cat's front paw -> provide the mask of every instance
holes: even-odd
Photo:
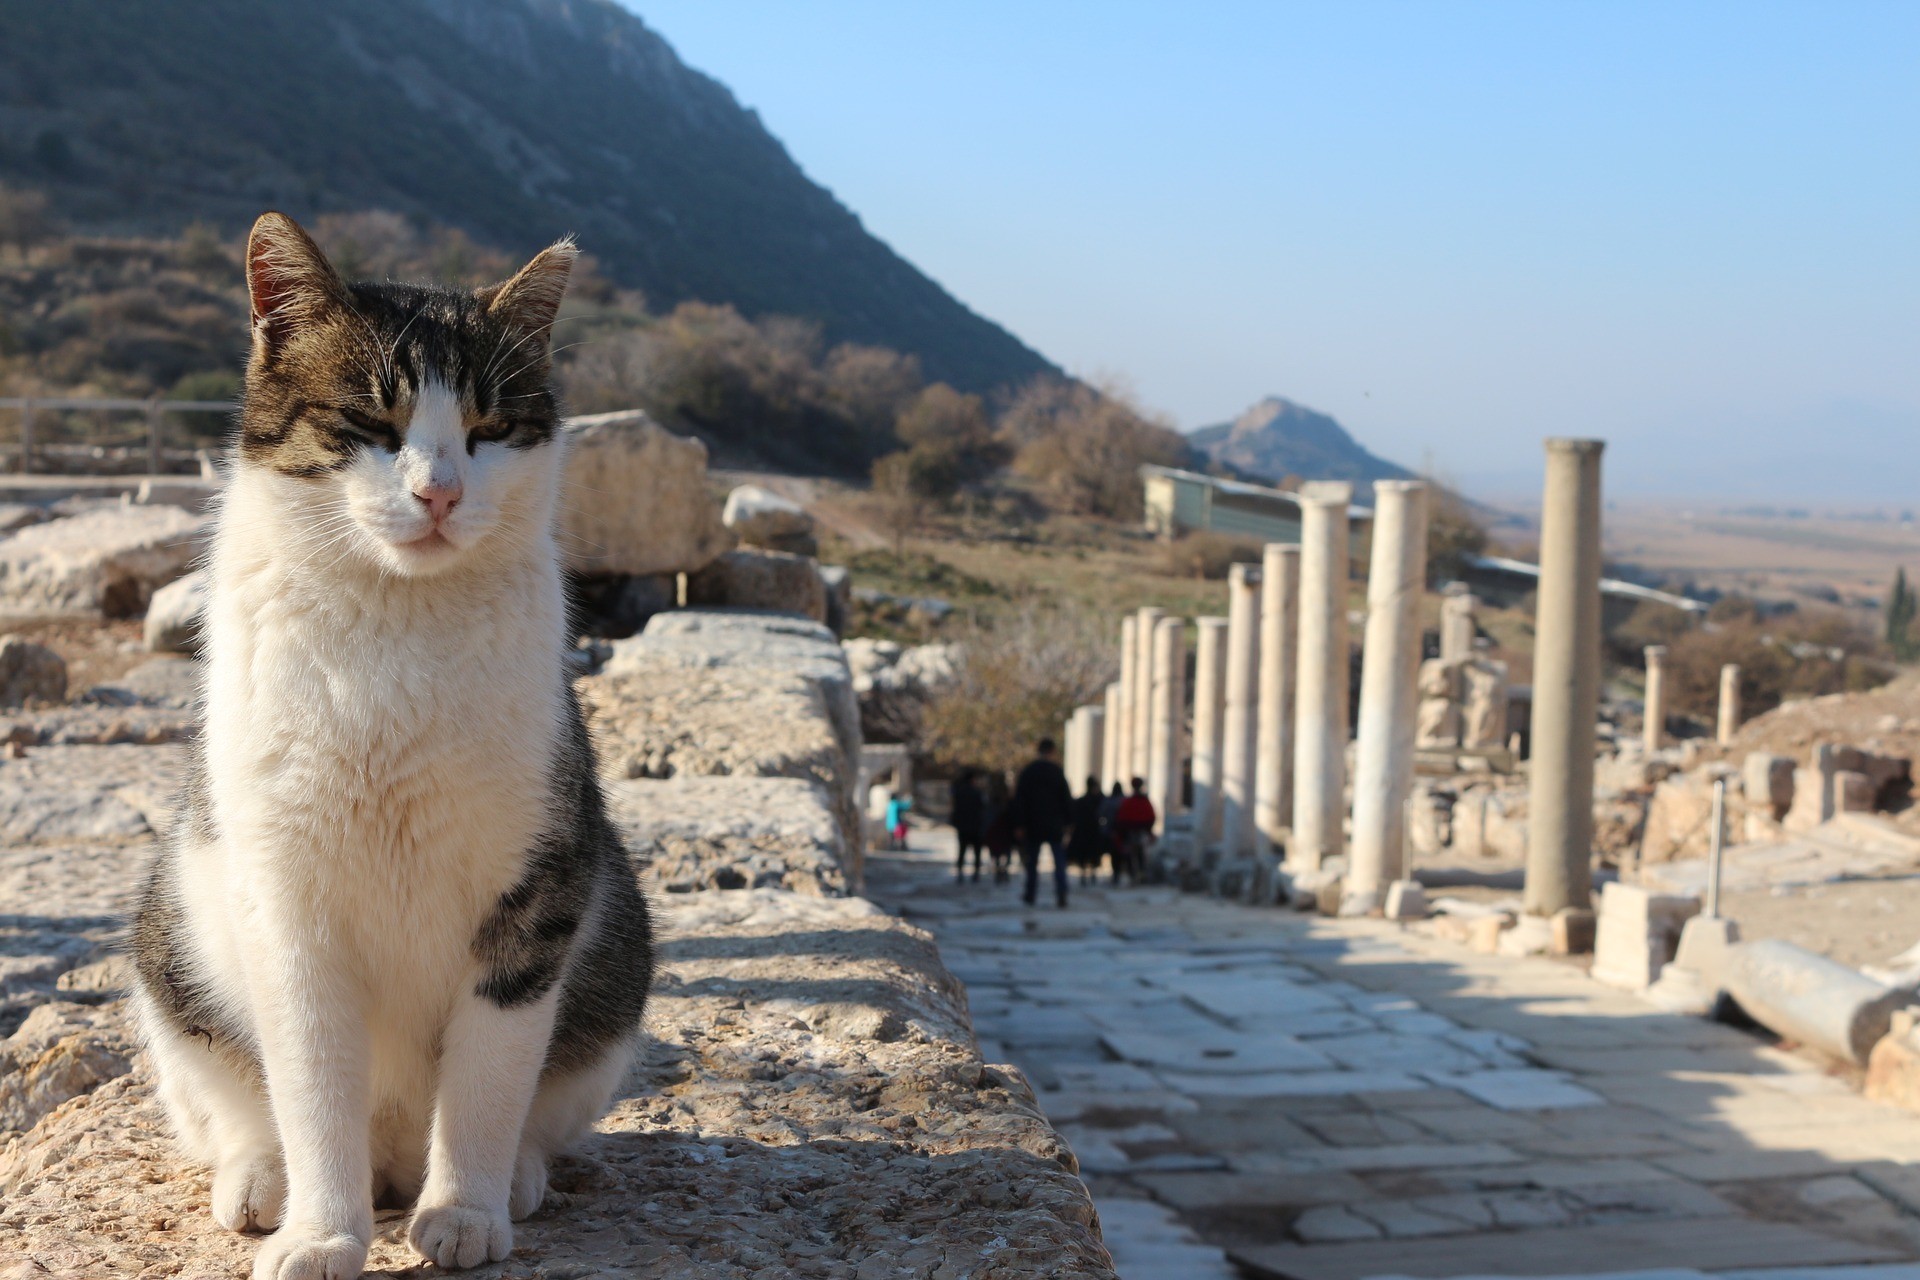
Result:
[[[219,1226],[237,1232],[272,1231],[279,1225],[286,1196],[284,1166],[276,1152],[223,1161],[215,1174],[211,1207],[212,1215]]]
[[[350,1235],[331,1234],[289,1225],[264,1241],[254,1260],[253,1280],[359,1280],[369,1251],[367,1242]]]
[[[408,1242],[425,1258],[444,1269],[469,1268],[485,1262],[506,1260],[512,1249],[513,1232],[507,1214],[488,1209],[456,1204],[422,1205],[417,1209],[408,1227]]]

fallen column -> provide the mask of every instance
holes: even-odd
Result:
[[[1866,1064],[1875,1044],[1888,1032],[1894,1010],[1911,1002],[1911,993],[1876,982],[1852,968],[1787,941],[1768,939],[1737,943],[1728,950],[1725,962],[1726,989],[1750,1017],[1780,1035],[1859,1065]]]
[[[1309,482],[1298,494],[1302,515],[1298,657],[1296,690],[1293,827],[1287,862],[1294,871],[1318,870],[1326,860],[1344,853],[1342,820],[1349,689],[1346,591],[1349,559],[1349,509],[1352,487],[1344,482]]]
[[[1193,723],[1192,763],[1193,829],[1196,849],[1203,854],[1219,833],[1222,720],[1226,690],[1225,671],[1227,661],[1228,619],[1219,617],[1198,618]]]
[[[1387,885],[1405,876],[1406,804],[1412,785],[1421,639],[1420,601],[1425,581],[1427,534],[1427,485],[1418,481],[1377,481],[1359,712],[1353,808],[1353,849],[1341,914],[1366,914],[1380,907]]]
[[[1260,659],[1255,792],[1256,820],[1263,844],[1270,850],[1280,847],[1292,818],[1292,754],[1296,652],[1298,640],[1298,600],[1300,553],[1298,545],[1269,543],[1264,550],[1261,583]]]
[[[1229,614],[1221,775],[1222,844],[1225,860],[1250,858],[1256,853],[1258,832],[1254,819],[1254,774],[1258,701],[1258,664],[1260,636],[1260,570],[1248,565],[1233,565],[1229,577]]]
[[[1604,441],[1552,438],[1546,442],[1547,462],[1541,530],[1531,731],[1528,849],[1523,900],[1528,913],[1548,917],[1567,907],[1588,907],[1591,894],[1594,776],[1601,623],[1600,577],[1601,463]]]
[[[1164,835],[1180,799],[1182,722],[1184,714],[1184,619],[1157,617],[1153,626],[1150,760],[1148,774],[1148,793],[1157,815],[1157,830]]]

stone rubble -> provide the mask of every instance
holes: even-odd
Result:
[[[0,539],[0,618],[140,618],[155,591],[185,573],[200,551],[209,521],[172,505],[139,505],[117,502],[92,505],[80,514],[30,525]]]

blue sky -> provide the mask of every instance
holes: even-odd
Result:
[[[1607,437],[1609,490],[1617,494],[1902,501],[1920,497],[1920,3],[1323,3],[880,3],[863,0],[630,0],[688,62],[723,81],[868,227],[965,301],[1077,374],[1116,376],[1187,429],[1226,419],[1269,391],[1334,414],[1375,451],[1493,496],[1536,488],[1542,435]]]

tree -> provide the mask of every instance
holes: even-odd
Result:
[[[1909,584],[1903,568],[1898,568],[1885,607],[1885,639],[1897,661],[1910,661],[1920,654],[1920,643],[1910,634],[1910,628],[1920,604]]]
[[[1017,450],[1013,469],[1035,480],[1056,507],[1068,511],[1120,519],[1139,519],[1143,506],[1140,466],[1150,463],[1177,465],[1186,461],[1189,451],[1183,437],[1166,422],[1150,417],[1118,388],[1103,389],[1042,375],[1023,387],[1002,417],[1001,432]]]

